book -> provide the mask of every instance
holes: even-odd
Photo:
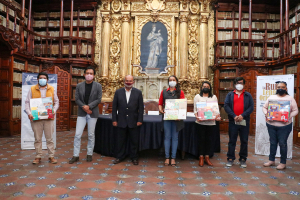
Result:
[[[34,118],[33,120],[51,119],[55,119],[54,118],[53,104],[52,97],[48,97],[44,98],[36,98],[30,99],[30,104],[31,112]]]
[[[278,121],[286,122],[289,120],[290,112],[290,101],[271,100],[270,100],[269,101],[267,117],[269,120]]]
[[[166,99],[165,102],[165,108],[164,112],[165,112],[164,116],[164,120],[173,120],[182,119],[186,119],[187,107],[187,99]]]
[[[197,111],[198,118],[202,120],[215,120],[218,115],[220,115],[220,113],[218,103],[217,101],[206,101],[202,102],[198,102],[196,103]]]

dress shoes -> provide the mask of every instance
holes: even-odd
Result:
[[[70,159],[69,164],[72,164],[79,161],[79,157],[77,157],[73,156],[71,160]]]
[[[31,163],[34,164],[39,164],[41,162],[41,158],[35,158],[35,160]]]
[[[121,160],[119,159],[115,159],[113,162],[113,164],[117,164],[121,162]]]
[[[92,160],[92,156],[91,155],[87,155],[87,159],[86,160],[87,162],[91,162]]]
[[[57,160],[55,159],[53,158],[55,157],[50,157],[49,159],[49,163],[53,164],[57,164]]]
[[[212,166],[214,165],[210,162],[209,157],[210,156],[205,156],[205,163],[210,166]]]
[[[201,155],[199,158],[199,166],[202,167],[203,167],[204,163],[204,157]]]
[[[138,165],[139,164],[138,160],[132,160],[133,165]]]

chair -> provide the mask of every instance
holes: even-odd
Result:
[[[154,101],[146,101],[148,102],[144,102],[144,107],[145,105],[144,110],[145,108],[145,113],[148,114],[148,111],[159,111],[158,102]]]

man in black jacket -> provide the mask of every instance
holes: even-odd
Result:
[[[238,134],[240,137],[241,145],[239,155],[240,166],[244,168],[247,167],[246,162],[248,154],[248,140],[250,120],[250,115],[253,111],[254,107],[254,102],[252,97],[250,93],[244,90],[245,80],[243,77],[237,77],[234,81],[235,86],[236,90],[229,92],[226,97],[224,105],[224,108],[228,115],[229,121],[229,138],[227,158],[227,162],[226,166],[231,167],[235,159],[235,150]]]
[[[141,126],[143,121],[143,117],[144,107],[142,93],[139,89],[133,88],[134,79],[132,75],[126,75],[124,81],[125,88],[121,88],[116,91],[113,102],[112,117],[113,126],[118,127],[118,133],[116,133],[116,143],[115,150],[116,160],[112,163],[116,164],[120,163],[126,156],[126,147],[127,137],[129,137],[130,142],[129,153],[131,158],[134,165],[138,165],[138,157],[139,131],[139,126]]]

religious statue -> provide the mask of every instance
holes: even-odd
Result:
[[[159,58],[162,51],[162,46],[161,44],[163,40],[163,38],[161,35],[161,34],[159,29],[157,33],[155,33],[156,29],[156,25],[154,23],[152,26],[152,30],[147,37],[147,40],[150,41],[150,51],[148,59],[146,68],[155,68],[157,67]]]

